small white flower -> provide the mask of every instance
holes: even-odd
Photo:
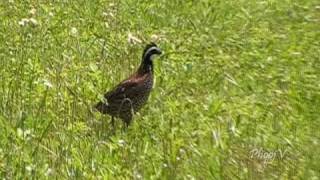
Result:
[[[32,18],[26,19],[28,18],[23,18],[17,23],[21,26],[25,26],[29,24],[33,25],[34,26],[38,25],[38,21],[36,19]]]
[[[76,29],[78,28],[72,27],[70,32],[72,36],[77,36],[78,34],[78,30]]]
[[[234,125],[231,125],[230,129],[233,134],[236,134],[236,129]]]
[[[155,34],[154,34],[152,35],[151,36],[151,41],[154,42],[158,41],[160,38],[161,37]]]
[[[54,86],[52,84],[49,80],[45,79],[44,78],[43,83],[46,87],[51,88]]]
[[[121,139],[118,141],[119,146],[123,147],[125,145],[125,141]]]
[[[138,38],[132,35],[133,34],[129,32],[128,35],[128,39],[127,37],[128,43],[134,44],[141,43],[143,43],[141,42],[143,41]]]
[[[55,15],[51,12],[49,12],[49,16],[52,17]]]
[[[188,174],[187,177],[192,180],[196,179],[192,176],[193,175]]]
[[[134,175],[136,178],[137,179],[142,179],[142,175],[137,171],[134,171]]]
[[[106,21],[104,24],[107,29],[110,27],[110,26]]]
[[[23,137],[23,130],[21,128],[17,128],[17,136],[21,138]]]
[[[32,18],[30,18],[29,21],[31,24],[35,26],[38,25],[38,21],[36,19]]]
[[[179,149],[180,154],[185,154],[187,152],[182,148]]]
[[[25,136],[27,136],[31,135],[31,131],[32,130],[28,129],[24,131]]]
[[[108,15],[108,13],[107,12],[103,12],[102,15],[102,16],[107,17]]]
[[[17,23],[21,26],[25,26],[29,21],[29,19],[24,18],[22,19]]]
[[[36,14],[36,10],[37,9],[33,8],[28,12],[32,15],[35,15]]]
[[[143,177],[139,174],[136,175],[137,179],[141,179]]]
[[[34,169],[33,166],[34,165],[29,165],[24,168],[29,172],[30,172]]]
[[[50,168],[49,167],[45,173],[45,176],[50,176],[53,172],[54,171]]]

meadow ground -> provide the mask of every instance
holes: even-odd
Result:
[[[7,179],[68,179],[72,178],[95,179],[101,178],[108,179],[262,179],[319,179],[320,159],[320,114],[320,3],[316,0],[242,0],[238,1],[204,0],[189,1],[173,0],[144,1],[138,0],[110,1],[106,0],[52,1],[30,1],[2,0],[0,4],[0,177]],[[156,84],[146,107],[136,116],[133,124],[125,131],[121,130],[121,121],[117,122],[117,132],[112,136],[108,123],[111,118],[92,111],[91,107],[101,98],[103,93],[133,72],[140,62],[142,50],[150,40],[155,40],[165,53],[155,61]]]

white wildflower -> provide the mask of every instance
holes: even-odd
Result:
[[[43,83],[46,87],[51,88],[53,87],[52,83],[47,79],[43,79]]]
[[[128,42],[129,43],[134,44],[141,43],[143,43],[141,42],[143,41],[138,38],[132,35],[133,34],[129,32],[128,35],[128,40],[127,38]]]
[[[31,24],[35,26],[38,25],[38,21],[36,19],[32,18],[30,18],[29,21]]]
[[[49,176],[52,175],[53,171],[51,168],[48,168],[46,172],[45,171],[45,176]]]
[[[28,12],[32,15],[35,15],[36,14],[36,10],[37,9],[33,8]]]
[[[38,21],[37,20],[33,18],[28,18],[30,19],[26,18],[23,18],[17,23],[21,26],[25,26],[29,24],[33,25],[34,26],[38,25]]]
[[[24,134],[22,129],[21,128],[17,128],[17,136],[21,138],[23,138]]]
[[[180,154],[185,154],[187,152],[182,148],[180,148],[179,151]]]
[[[194,180],[195,179],[192,175],[188,174],[187,176],[190,180]]]
[[[154,42],[158,41],[160,38],[160,36],[155,34],[151,35],[151,41]]]
[[[137,171],[136,170],[134,171],[133,172],[135,179],[142,179],[142,175]]]
[[[29,19],[24,18],[22,19],[17,23],[21,26],[23,26],[27,25],[28,21],[29,23]]]
[[[108,15],[108,13],[107,12],[103,12],[102,15],[102,16],[107,17]]]
[[[77,36],[78,35],[78,31],[77,28],[73,27],[72,26],[70,33],[72,36]]]
[[[34,165],[31,164],[31,165],[26,166],[25,169],[29,172],[30,172],[34,169]]]
[[[119,146],[123,147],[125,145],[125,141],[121,139],[118,141]]]
[[[106,28],[107,28],[107,29],[111,26],[106,22],[104,23]]]

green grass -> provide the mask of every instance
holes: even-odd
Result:
[[[176,0],[140,1],[133,0],[115,1],[100,0],[58,1],[15,1],[5,0],[0,2],[0,177],[7,179],[66,179],[74,178],[93,179],[141,179],[319,179],[320,159],[320,9],[320,3],[316,0],[263,0],[233,1],[209,0],[187,1]],[[156,84],[146,107],[136,116],[133,124],[124,133],[121,129],[121,122],[117,121],[118,131],[112,136],[108,124],[111,118],[90,110],[106,91],[133,72],[139,64],[142,50],[156,35],[157,43],[166,54],[155,60]],[[143,41],[135,44],[127,41],[129,33]]]

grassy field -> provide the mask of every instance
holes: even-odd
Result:
[[[0,6],[0,179],[199,179],[320,179],[320,157],[320,4],[318,0],[249,0],[245,1],[197,0],[193,1],[171,0],[125,0],[121,1],[95,0],[22,1],[12,0],[1,0]],[[121,130],[122,122],[117,120],[117,132],[111,135],[109,125],[110,117],[100,115],[91,108],[101,98],[104,92],[135,71],[140,62],[143,47],[150,41],[155,41],[165,53],[155,61],[156,83],[148,103],[142,111],[134,117],[134,123],[125,131]]]

